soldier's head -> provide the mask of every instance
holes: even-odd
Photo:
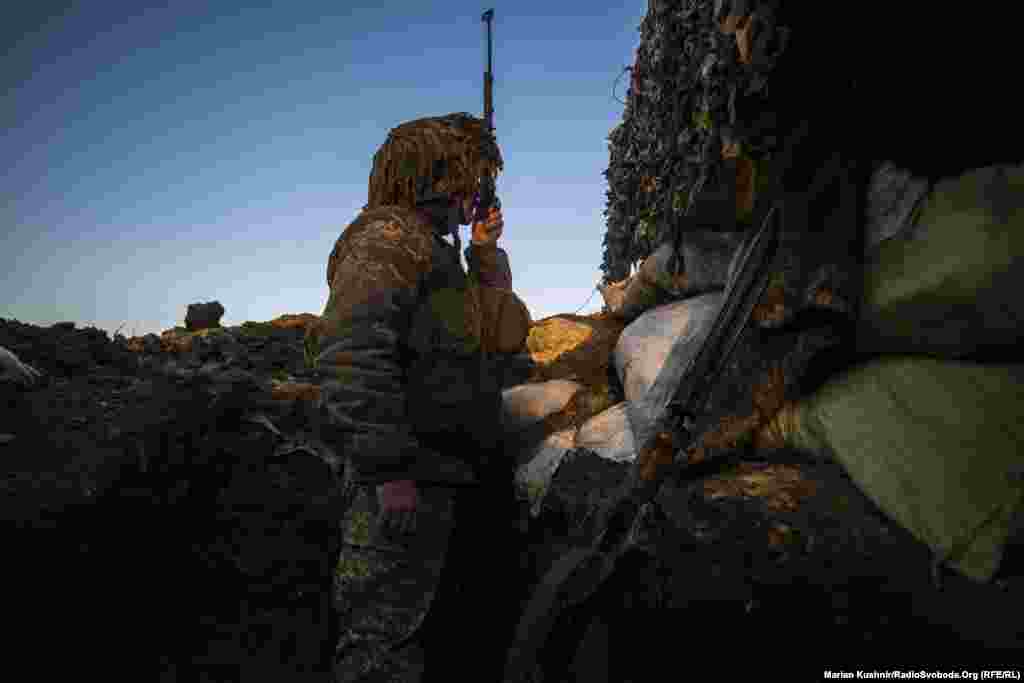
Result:
[[[444,116],[423,118],[404,123],[391,130],[387,139],[375,155],[370,176],[367,208],[391,205],[413,208],[419,207],[435,209],[449,207],[458,211],[461,225],[468,223],[470,207],[484,173],[497,174],[504,166],[498,146],[491,141],[485,151],[482,147],[485,131],[483,120],[462,112]]]

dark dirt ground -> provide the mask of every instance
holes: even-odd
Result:
[[[8,647],[38,674],[53,667],[121,674],[140,680],[305,680],[296,662],[316,661],[330,611],[330,587],[312,585],[302,595],[241,570],[235,560],[255,544],[273,555],[275,542],[237,538],[237,518],[225,518],[223,493],[253,464],[238,454],[267,452],[267,431],[240,420],[237,405],[264,402],[279,425],[301,424],[302,401],[269,401],[269,393],[250,388],[237,402],[212,400],[208,387],[166,378],[147,357],[174,357],[174,352],[143,353],[93,330],[58,326],[43,328],[0,319],[0,343],[47,374],[32,390],[0,382],[0,431],[16,438],[1,446],[9,603],[15,640]],[[588,607],[597,617],[566,681],[645,681],[648,666],[682,672],[710,661],[723,670],[731,666],[821,676],[819,669],[899,664],[912,668],[968,665],[998,668],[1017,660],[1024,640],[1024,588],[1014,575],[1000,585],[981,586],[949,573],[940,592],[931,581],[929,551],[881,514],[833,464],[799,463],[767,471],[764,491],[752,493],[737,482],[765,464],[744,465],[719,477],[665,493],[651,512],[641,547],[658,548],[659,562],[641,548],[627,556],[617,574]],[[329,515],[307,514],[300,530],[292,523],[289,533],[309,543],[288,548],[297,578],[330,575]],[[531,577],[539,577],[555,556],[574,542],[568,520],[563,528],[532,528]],[[252,490],[267,519],[281,521],[262,491]],[[252,367],[253,374],[264,379],[278,367]]]
[[[885,516],[835,464],[802,460],[794,453],[776,453],[774,462],[748,462],[686,485],[667,484],[638,524],[635,548],[623,557],[611,579],[585,606],[563,615],[563,624],[575,619],[592,624],[573,665],[562,671],[564,644],[552,643],[549,655],[558,674],[550,680],[601,681],[657,680],[656,671],[685,671],[711,661],[716,670],[784,674],[796,680],[820,679],[824,670],[946,669],[1019,667],[1024,639],[1024,587],[1018,575],[994,585],[979,585],[950,571],[943,572],[939,586],[932,580],[930,550]],[[544,511],[549,527],[535,530],[536,572],[542,572],[558,554],[581,540],[572,510]]]
[[[276,401],[260,382],[285,369],[270,359],[249,369],[258,382],[220,395],[208,384],[177,380],[159,371],[163,360],[187,361],[187,353],[132,351],[124,339],[112,342],[101,332],[64,325],[45,328],[0,320],[0,343],[46,374],[31,390],[0,382],[0,431],[16,438],[0,446],[3,469],[3,511],[9,530],[5,552],[18,646],[10,654],[25,653],[27,665],[36,672],[67,667],[81,675],[104,673],[128,680],[266,680],[276,674],[300,681],[298,662],[316,661],[330,614],[330,586],[308,586],[301,595],[292,590],[305,578],[329,576],[334,565],[326,566],[332,529],[308,504],[296,513],[293,501],[259,483],[245,488],[273,445],[268,430],[240,419],[242,409],[260,405],[285,430],[300,420],[297,401]],[[238,564],[277,549],[291,564],[270,573],[294,578],[284,587]],[[281,553],[281,538],[300,539]],[[302,330],[290,333],[300,350]],[[238,534],[243,527],[265,532]],[[238,514],[250,521],[240,526]]]

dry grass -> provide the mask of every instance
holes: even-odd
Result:
[[[311,324],[319,321],[319,316],[309,313],[304,313],[300,314],[285,314],[268,322],[275,328],[284,329],[306,328]]]
[[[765,292],[762,299],[753,309],[751,316],[756,322],[780,322],[784,319],[785,313],[785,295],[783,287],[778,285],[774,286],[770,286]]]
[[[315,401],[319,398],[321,386],[309,383],[289,382],[275,383],[272,386],[271,393],[271,397],[276,400],[302,400]]]
[[[704,435],[701,440],[687,451],[688,460],[692,465],[704,461],[707,456],[706,449],[723,450],[736,448],[748,441],[753,441],[755,446],[771,447],[774,442],[769,442],[770,433],[764,431],[783,406],[785,402],[785,376],[781,367],[772,367],[752,390],[753,412],[747,416],[729,415],[720,418],[718,426]]]
[[[756,498],[762,500],[768,509],[778,512],[791,512],[797,510],[801,501],[815,495],[817,491],[817,484],[804,478],[799,468],[791,465],[779,464],[762,465],[750,463],[742,463],[732,473],[707,480],[703,485],[703,492],[708,499],[735,497]]]
[[[612,352],[626,324],[608,315],[598,314],[593,316],[558,315],[538,321],[532,325],[527,341],[527,348],[533,360],[537,365],[529,381],[536,382],[558,379],[573,380],[594,388],[607,384],[607,374]]]

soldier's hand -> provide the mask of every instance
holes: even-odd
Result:
[[[502,234],[503,230],[503,217],[500,209],[492,207],[489,213],[486,221],[475,222],[472,227],[472,243],[478,245],[486,245],[495,244]]]
[[[15,354],[4,347],[0,346],[0,379],[7,379],[12,380],[26,386],[32,386],[41,376],[41,372],[27,363],[23,363]]]
[[[414,532],[416,527],[416,516],[418,505],[418,491],[415,481],[411,480],[388,481],[376,488],[381,510],[381,527],[386,531],[408,534]]]

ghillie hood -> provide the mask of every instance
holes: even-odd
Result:
[[[482,137],[485,133],[483,121],[463,112],[439,117],[422,118],[401,124],[390,131],[387,140],[375,154],[370,176],[367,209],[388,205],[414,207],[418,200],[423,201],[426,195],[440,195],[456,193],[474,194],[478,188],[481,175],[485,172],[495,174],[503,169],[503,163],[498,145],[492,141],[485,154],[482,148]]]

